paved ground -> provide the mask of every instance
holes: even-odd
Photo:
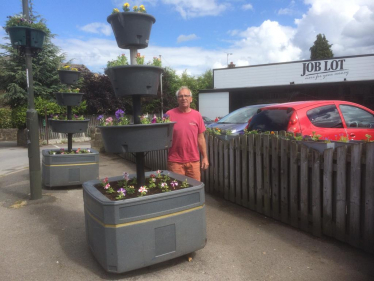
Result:
[[[43,200],[29,201],[29,182],[28,169],[21,169],[0,177],[0,280],[9,280],[168,280],[330,280],[347,281],[374,280],[374,256],[330,239],[320,239],[304,233],[241,207],[210,195],[206,195],[208,243],[205,248],[194,253],[191,263],[183,257],[131,272],[118,275],[106,273],[91,255],[85,239],[85,233],[82,192],[82,188],[68,188],[43,191]],[[100,177],[121,175],[123,171],[135,172],[135,165],[126,161],[115,155],[101,154],[100,159]],[[5,147],[0,150],[0,162],[10,160],[3,157]]]

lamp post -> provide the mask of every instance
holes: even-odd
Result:
[[[34,98],[33,80],[31,50],[29,46],[25,46],[26,70],[27,81],[28,103],[28,108],[26,113],[27,125],[27,139],[28,149],[29,165],[30,187],[30,199],[33,200],[42,198],[42,187],[41,178],[40,157],[39,142],[38,119],[38,115],[35,109]],[[28,0],[22,0],[23,12],[27,19],[29,19],[29,7]]]
[[[229,55],[233,55],[233,53],[226,53],[227,55],[227,65],[230,65],[228,63],[228,59]]]

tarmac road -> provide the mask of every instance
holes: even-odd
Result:
[[[91,254],[86,242],[82,192],[81,187],[43,190],[43,199],[30,201],[28,169],[22,169],[0,176],[0,280],[148,280],[297,280],[362,281],[373,280],[374,272],[374,256],[331,239],[317,238],[276,221],[231,203],[210,195],[206,195],[206,206],[208,242],[205,248],[194,253],[192,262],[188,262],[185,256],[159,264],[118,275],[105,272]],[[135,165],[124,160],[116,155],[100,154],[100,178],[121,175],[124,171],[135,173]],[[1,163],[4,159],[3,148],[0,152]]]

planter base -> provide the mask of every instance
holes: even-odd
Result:
[[[92,153],[78,154],[72,154],[60,155],[62,154],[51,155],[47,152],[51,150],[42,150],[42,177],[43,185],[47,187],[69,186],[80,185],[86,181],[99,178],[99,153],[91,148]],[[53,150],[57,152],[58,150]]]
[[[91,181],[83,184],[85,216],[87,239],[90,248],[94,256],[107,272],[121,273],[144,267],[185,255],[203,248],[206,242],[205,196],[203,183],[187,178],[192,187],[180,190],[153,195],[118,201],[111,201],[102,194],[93,186],[100,181]],[[170,177],[180,180],[185,180],[185,176],[170,173]],[[109,181],[122,180],[123,177],[109,178]]]

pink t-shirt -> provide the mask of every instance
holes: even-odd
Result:
[[[206,129],[201,115],[198,111],[191,109],[191,111],[187,113],[180,112],[180,111],[177,107],[166,112],[170,117],[170,121],[175,121],[173,133],[173,139],[172,146],[169,150],[168,161],[180,163],[194,162],[200,160],[200,155],[198,147],[198,134],[203,133]]]

